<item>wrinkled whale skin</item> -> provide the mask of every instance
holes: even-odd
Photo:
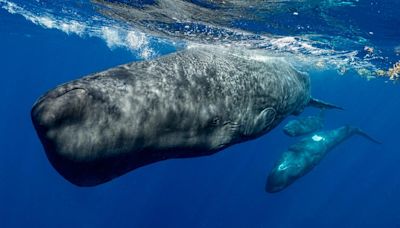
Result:
[[[32,121],[50,162],[61,175],[72,183],[79,186],[94,186],[108,181],[139,167],[165,159],[203,156],[212,154],[234,144],[256,138],[268,132],[281,122],[285,117],[293,113],[300,113],[310,101],[310,84],[308,76],[295,70],[282,58],[266,57],[261,60],[252,58],[252,52],[211,48],[192,48],[148,61],[134,62],[99,72],[59,86],[43,95],[34,105],[31,112]]]

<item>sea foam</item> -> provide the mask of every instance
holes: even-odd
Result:
[[[143,33],[136,31],[130,31],[125,28],[114,25],[99,25],[98,18],[96,20],[82,21],[63,16],[58,16],[44,10],[40,11],[29,10],[25,7],[20,6],[13,2],[6,0],[0,0],[0,7],[12,14],[22,15],[27,20],[46,29],[56,29],[69,35],[73,34],[82,37],[95,37],[103,39],[109,48],[125,48],[139,55],[140,58],[147,59],[153,57],[157,53],[151,47],[149,40],[150,38]]]

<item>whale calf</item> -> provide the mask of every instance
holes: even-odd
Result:
[[[141,166],[172,158],[182,158],[209,155],[219,151],[231,145],[256,138],[268,132],[289,115],[299,113],[308,105],[331,108],[335,106],[310,98],[310,81],[308,76],[295,70],[291,65],[282,59],[273,57],[254,58],[253,53],[249,51],[220,48],[196,47],[148,61],[135,62],[118,66],[59,86],[43,95],[32,107],[31,116],[35,128],[51,164],[65,179],[78,186],[94,186],[111,180]]]
[[[310,136],[305,136],[297,143],[289,147],[288,151],[285,151],[276,163],[271,172],[269,173],[266,185],[266,191],[272,193],[281,191],[303,176],[312,170],[315,166],[319,164],[329,151],[342,142],[354,135],[360,135],[375,143],[381,144],[379,142],[369,136],[358,128],[350,126],[345,126],[329,131],[324,131],[318,132]]]
[[[283,131],[286,135],[293,137],[300,136],[312,133],[316,131],[321,130],[324,126],[324,110],[322,109],[319,114],[318,116],[313,116],[301,117],[290,121],[284,126]]]

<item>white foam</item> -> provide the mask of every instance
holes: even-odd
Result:
[[[147,40],[145,35],[142,33],[138,33],[134,31],[131,31],[130,33],[129,31],[126,37],[126,41],[128,46],[133,49],[138,49],[143,46],[148,44],[148,40]]]
[[[142,58],[147,59],[153,56],[155,52],[149,48],[149,43],[148,38],[145,34],[134,31],[127,31],[120,28],[102,27],[100,31],[101,31],[101,37],[105,40],[108,47],[111,48],[125,48],[139,52]]]
[[[124,48],[130,50],[142,58],[147,59],[152,57],[157,54],[151,46],[150,37],[141,32],[134,30],[130,26],[125,26],[118,22],[111,21],[98,15],[80,15],[80,10],[68,9],[63,9],[57,14],[47,9],[40,8],[39,1],[31,3],[36,5],[22,7],[9,0],[0,0],[0,7],[12,14],[17,14],[22,16],[27,20],[46,29],[56,29],[68,34],[74,34],[83,37],[97,37],[103,39],[109,48]],[[348,69],[373,69],[374,67],[370,61],[365,61],[357,57],[357,51],[336,51],[329,47],[320,47],[319,43],[312,39],[306,36],[294,36],[280,37],[269,35],[263,35],[256,39],[239,40],[224,43],[225,46],[237,46],[254,48],[266,51],[269,56],[278,56],[286,58],[296,67],[303,71],[313,67],[318,70],[332,68],[344,73]],[[258,61],[268,61],[268,57],[264,55],[256,55],[251,58]],[[235,35],[241,32],[232,30]],[[247,32],[242,34],[249,35]],[[193,46],[189,42],[189,46]],[[400,49],[395,49],[396,52]]]
[[[115,29],[108,27],[102,27],[101,30],[101,34],[102,38],[106,41],[108,47],[113,48],[121,45],[122,41],[122,40],[118,31]]]
[[[85,30],[85,26],[77,21],[69,21],[68,23],[62,22],[60,25],[61,30],[66,33],[69,34],[73,33],[78,35],[81,36],[84,34]]]
[[[69,17],[59,17],[44,10],[39,12],[29,10],[18,5],[13,2],[6,0],[0,0],[0,7],[12,14],[17,14],[22,16],[27,20],[46,29],[57,29],[69,35],[74,34],[83,37],[98,37],[104,40],[109,48],[125,48],[134,52],[138,53],[139,56],[145,59],[152,57],[155,53],[150,47],[149,38],[143,33],[135,31],[128,31],[124,28],[121,27],[103,26],[96,25],[94,21],[81,21],[77,19],[72,19]]]

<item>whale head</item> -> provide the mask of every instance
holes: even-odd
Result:
[[[118,80],[109,80],[105,78],[91,78],[87,79],[74,81],[60,86],[48,92],[39,99],[33,106],[31,112],[32,122],[43,145],[48,158],[56,170],[69,181],[80,186],[95,185],[112,178],[107,176],[108,169],[112,169],[113,163],[113,157],[128,146],[123,143],[122,132],[123,127],[117,124],[124,121],[119,121],[124,116],[123,105],[123,101],[116,99],[118,96],[116,86],[120,92],[124,90],[123,84],[118,84]],[[102,83],[98,83],[99,79]]]
[[[294,153],[286,151],[282,157],[277,163],[269,174],[268,177],[265,190],[270,193],[273,193],[281,191],[287,187],[295,181],[304,174],[304,165],[301,158],[300,160]]]
[[[283,131],[285,134],[293,137],[297,135],[297,131],[298,132],[300,127],[298,122],[297,120],[293,120],[289,122],[283,127]]]

